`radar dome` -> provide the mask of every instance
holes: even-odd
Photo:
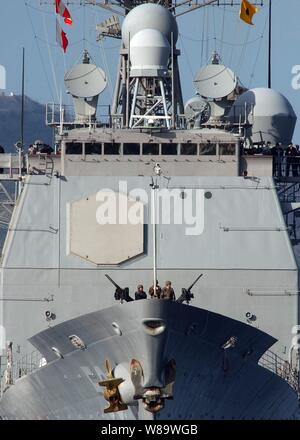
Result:
[[[122,40],[126,47],[128,47],[130,34],[130,40],[138,32],[144,29],[154,29],[162,33],[167,39],[170,44],[171,42],[171,36],[173,32],[174,45],[177,41],[178,37],[178,27],[175,18],[169,10],[159,5],[151,3],[146,3],[136,7],[130,11],[123,22],[122,31]]]
[[[292,106],[288,100],[280,93],[272,89],[264,88],[255,88],[247,91],[240,96],[233,105],[229,115],[230,121],[238,122],[241,116],[242,121],[246,114],[251,123],[253,119],[253,124],[248,134],[253,143],[259,143],[263,141],[274,143],[280,142],[284,144],[289,144],[292,140],[297,118]],[[253,112],[253,116],[249,117]]]
[[[208,121],[210,117],[210,104],[200,96],[196,95],[187,101],[185,105],[185,115],[188,121],[190,122],[192,121],[200,123],[204,123]]]
[[[106,87],[107,83],[105,72],[95,65],[85,62],[74,66],[65,74],[65,85],[68,91],[72,96],[73,98],[76,116],[76,121],[86,123],[92,120],[95,120],[99,95],[101,94]],[[88,57],[87,53],[85,53],[85,57]]]
[[[200,69],[200,70],[196,75],[194,82],[196,89],[200,95],[208,98],[217,99],[225,97],[232,93],[235,89],[237,84],[237,78],[233,71],[223,65],[217,64],[209,64]]]
[[[89,98],[98,95],[106,88],[107,82],[106,76],[103,70],[96,66],[92,64],[77,64],[68,71],[65,76],[65,83],[66,87],[71,94],[71,95],[83,98]]]
[[[160,32],[154,29],[143,29],[135,34],[131,40],[130,46],[131,76],[158,76],[158,72],[161,70],[165,70],[165,74],[167,74],[167,69],[170,52],[170,46],[166,37]]]

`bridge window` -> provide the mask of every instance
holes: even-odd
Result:
[[[102,144],[100,143],[86,143],[85,146],[85,153],[86,155],[95,154],[99,155],[102,154]]]
[[[143,155],[158,155],[159,153],[159,144],[155,143],[146,143],[144,144],[143,145],[143,150],[142,148]]]
[[[78,155],[82,154],[83,148],[82,143],[71,142],[66,144],[66,154],[71,154]]]
[[[104,143],[104,154],[107,155],[119,155],[120,153],[120,143]]]
[[[197,144],[190,143],[186,143],[181,145],[181,154],[184,155],[196,155],[197,153]]]
[[[140,153],[140,144],[138,143],[124,143],[123,146],[123,154],[126,155],[139,155]]]
[[[177,155],[177,144],[175,143],[170,143],[166,144],[162,144],[162,155]]]
[[[199,154],[202,155],[212,155],[210,156],[216,155],[216,144],[212,143],[208,141],[206,144],[201,144],[199,150]]]
[[[219,144],[219,155],[235,155],[236,145],[234,144]]]

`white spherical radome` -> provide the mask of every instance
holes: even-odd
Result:
[[[175,18],[169,10],[159,5],[151,3],[145,3],[131,10],[126,17],[123,23],[122,30],[122,40],[126,48],[129,44],[129,38],[132,39],[136,33],[144,29],[154,29],[162,33],[167,39],[170,44],[171,42],[173,32],[173,37],[174,45],[177,41],[178,37],[178,27]]]
[[[292,106],[286,97],[280,93],[275,90],[267,88],[255,88],[247,91],[240,96],[237,100],[234,105],[236,107],[245,107],[245,103],[250,106],[253,106],[255,109],[255,116],[265,116],[263,117],[278,115],[286,115],[292,117],[296,117],[295,113]]]
[[[280,142],[285,145],[289,144],[292,140],[296,124],[297,118],[292,106],[286,97],[280,93],[272,89],[264,88],[255,88],[244,92],[236,101],[232,107],[229,115],[229,119],[237,123],[240,119],[243,121],[246,115],[252,126],[247,132],[247,136],[251,139],[253,143],[270,142],[273,144]]]
[[[170,51],[170,46],[164,34],[154,29],[143,29],[134,35],[130,44],[130,57],[133,70],[139,68],[143,69],[148,68],[167,69],[168,62]]]

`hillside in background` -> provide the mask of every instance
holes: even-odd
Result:
[[[21,108],[22,100],[21,96],[0,96],[0,144],[4,147],[6,152],[15,152],[14,144],[20,140],[21,134]],[[53,141],[53,130],[49,128],[45,125],[45,106],[26,97],[25,100],[24,125],[24,143],[26,148],[36,140],[41,139],[46,143],[52,145]]]

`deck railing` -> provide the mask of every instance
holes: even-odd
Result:
[[[290,386],[294,389],[297,394],[300,400],[300,386],[299,388],[300,383],[299,370],[292,367],[290,363],[282,358],[272,351],[268,350],[264,354],[259,361],[259,365],[271,371],[280,377],[288,382]]]
[[[7,364],[5,356],[1,357],[0,370],[0,398],[7,389],[19,379],[35,371],[43,366],[43,358],[40,352],[36,350],[28,354],[23,356],[15,362],[13,364],[12,370],[10,371],[7,370]]]

